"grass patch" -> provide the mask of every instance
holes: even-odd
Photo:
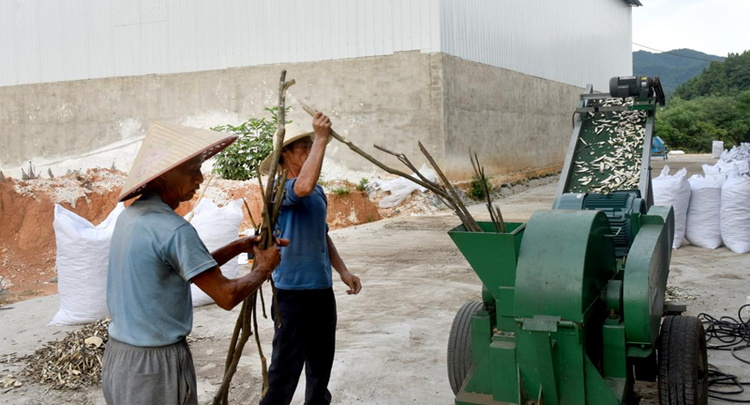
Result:
[[[361,192],[366,193],[368,192],[367,187],[369,183],[369,180],[365,178],[362,178],[356,186],[356,189]]]
[[[340,186],[332,189],[331,192],[336,195],[342,197],[347,196],[350,194],[351,190],[349,188]]]
[[[472,176],[472,185],[467,194],[471,199],[476,200],[483,200],[486,196],[482,184],[482,180],[476,176]],[[486,185],[488,190],[493,189],[489,181],[485,180]]]

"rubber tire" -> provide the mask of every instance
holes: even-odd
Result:
[[[474,314],[483,308],[483,303],[479,301],[472,301],[464,304],[459,310],[454,318],[450,332],[448,344],[447,357],[447,368],[449,381],[454,394],[458,393],[472,365],[472,358],[471,343],[472,339],[471,328],[471,319]]]
[[[659,368],[658,387],[660,405],[706,405],[708,401],[708,374],[707,351],[705,333],[702,323],[695,317],[689,316],[666,316],[662,321],[658,353]]]

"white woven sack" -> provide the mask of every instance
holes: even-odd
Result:
[[[688,180],[691,187],[691,197],[687,215],[686,238],[692,245],[712,249],[716,249],[722,245],[720,225],[721,201],[721,190],[724,179],[724,175],[711,175],[707,176],[693,175]]]
[[[60,308],[49,325],[72,325],[89,323],[109,316],[106,300],[107,273],[110,243],[117,218],[125,208],[123,203],[119,203],[103,222],[97,226],[92,225],[89,221],[64,208],[58,204],[55,205],[55,216],[53,224],[56,241],[56,264],[58,275],[58,287]]]
[[[191,223],[197,231],[199,236],[210,252],[230,243],[238,238],[240,226],[243,220],[242,203],[240,199],[232,201],[222,208],[217,207],[210,199],[204,198],[195,209]],[[193,306],[200,306],[213,304],[214,300],[194,284],[191,284],[191,291]],[[232,279],[238,277],[238,264],[236,260],[231,259],[221,267],[222,274],[226,277]]]
[[[723,141],[713,141],[712,146],[712,158],[715,159],[719,159],[723,153],[724,151],[724,145]]]
[[[725,246],[734,252],[742,254],[750,252],[750,177],[734,171],[723,184],[721,195],[721,235]]]
[[[740,160],[734,160],[736,161],[728,162],[724,163],[720,168],[720,173],[724,175],[726,179],[727,177],[736,174],[744,174],[749,173],[750,169],[748,161]],[[721,162],[717,163],[717,167],[718,166]]]
[[[379,207],[384,208],[389,208],[398,206],[412,194],[416,190],[423,192],[427,189],[422,187],[411,181],[403,178],[397,178],[389,180],[378,180],[373,182],[372,185],[376,190],[389,191],[391,194],[383,198],[379,203]],[[436,172],[423,164],[419,170],[420,175],[433,182],[439,182],[438,177]],[[411,177],[417,178],[416,174]]]
[[[704,176],[713,176],[721,174],[722,170],[723,167],[730,164],[729,162],[720,161],[713,165],[703,164],[702,167],[703,173],[704,171]]]
[[[685,234],[687,218],[687,213],[690,201],[691,192],[691,188],[690,184],[687,180],[687,171],[684,167],[673,175],[669,175],[670,167],[665,165],[660,175],[652,181],[654,200],[654,204],[658,206],[672,206],[674,211],[675,227],[673,245],[674,250],[678,248],[683,244]]]

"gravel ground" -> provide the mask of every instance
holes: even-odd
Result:
[[[481,284],[445,232],[458,224],[458,220],[447,214],[394,218],[335,231],[332,236],[350,270],[362,278],[364,289],[359,296],[347,296],[343,284],[334,280],[339,313],[336,361],[330,386],[334,404],[453,404],[453,397],[446,374],[446,347],[452,318],[462,303],[480,298]],[[713,251],[687,246],[674,251],[669,282],[696,299],[689,303],[689,314],[707,312],[715,316],[734,315],[750,294],[748,268],[750,259],[721,248]],[[213,306],[196,309],[193,336],[199,338],[192,345],[199,382],[200,403],[209,403],[219,383],[229,339],[239,308],[229,313]],[[11,310],[0,311],[0,354],[16,352],[20,355],[32,352],[44,342],[60,337],[60,332],[71,328],[45,327],[57,309],[57,295],[14,304]],[[100,390],[69,392],[46,391],[48,387],[28,384],[0,395],[0,402],[11,404],[49,404],[64,403],[103,404]],[[526,221],[535,210],[550,208],[556,187],[554,183],[532,188],[498,201],[507,221]],[[231,394],[232,403],[257,403],[260,384],[260,368],[255,345],[249,344],[234,380],[236,385]],[[750,382],[750,368],[744,367],[726,353],[709,352],[709,361],[725,371],[735,373]],[[667,163],[677,169],[686,165],[693,174],[705,162],[712,162],[707,156],[672,157]],[[260,329],[265,353],[269,358],[273,326],[270,321],[263,321]],[[642,404],[656,404],[654,384],[639,384],[637,388],[643,396]],[[0,364],[0,376],[17,371],[17,365]],[[303,403],[304,377],[295,396],[295,404]],[[486,214],[484,206],[477,205],[470,208],[482,220]],[[664,161],[654,160],[654,177],[658,174]]]

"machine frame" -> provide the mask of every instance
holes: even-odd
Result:
[[[460,225],[448,233],[483,283],[482,302],[467,303],[456,316],[451,331],[448,350],[448,374],[458,405],[519,404],[575,404],[620,405],[632,400],[634,380],[659,381],[660,401],[663,405],[705,404],[707,400],[707,360],[703,328],[697,318],[680,316],[685,306],[664,302],[674,231],[673,208],[654,206],[650,175],[651,147],[657,105],[664,103],[658,78],[613,78],[611,93],[595,93],[589,85],[576,110],[576,120],[552,210],[535,211],[528,223],[507,223],[505,233],[495,233],[492,223],[479,223],[485,232],[468,232]],[[616,189],[593,193],[581,191],[581,179],[574,180],[581,164],[600,160],[606,145],[583,152],[582,136],[593,129],[587,121],[600,114],[609,117],[626,111],[644,111],[643,136],[640,146],[639,168],[637,188]],[[629,105],[602,106],[601,100],[612,99],[614,94],[635,97]],[[640,125],[633,124],[642,114],[626,123],[629,129]],[[616,135],[612,135],[616,148],[624,148]],[[606,177],[603,164],[597,181]],[[697,346],[683,343],[689,337]],[[625,133],[616,128],[610,134]],[[635,149],[630,145],[627,157]]]

